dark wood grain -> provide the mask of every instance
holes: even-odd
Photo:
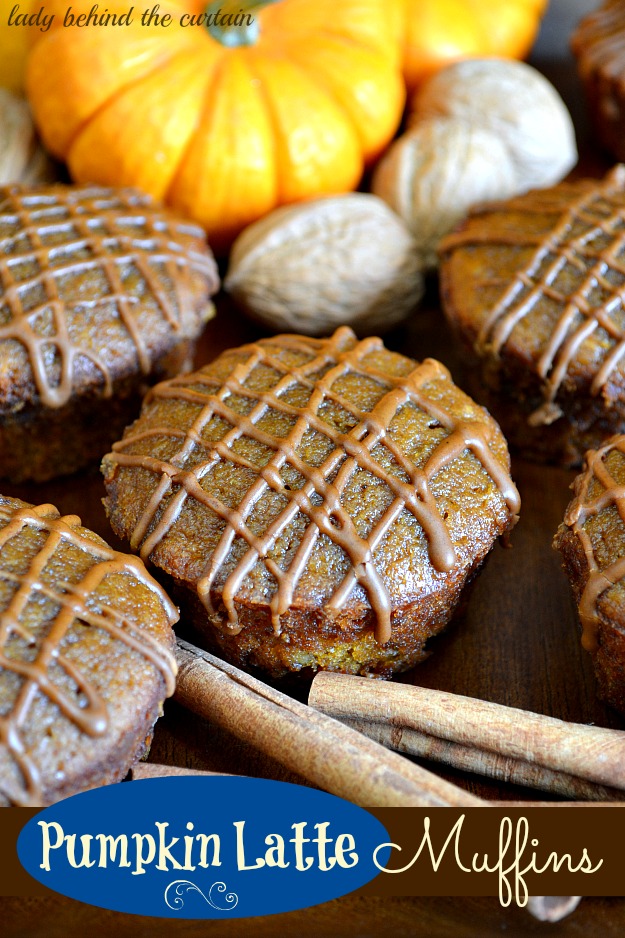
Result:
[[[2,933],[5,938],[98,938],[148,938],[165,935],[175,938],[197,938],[208,935],[212,938],[379,938],[527,938],[535,936],[556,938],[621,938],[625,930],[625,903],[619,898],[585,898],[570,918],[554,924],[539,923],[525,911],[514,907],[503,909],[496,898],[403,897],[386,899],[350,896],[299,912],[244,920],[176,921],[140,916],[128,916],[52,896],[48,898],[1,898]]]

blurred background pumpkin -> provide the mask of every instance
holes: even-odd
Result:
[[[2,8],[2,17],[0,21],[0,86],[14,92],[22,90],[24,81],[26,57],[28,48],[28,29],[21,26],[8,25],[9,16],[16,3],[10,2],[5,2]],[[20,13],[28,14],[32,12],[35,0],[20,0],[19,5]]]
[[[46,14],[55,13],[53,30],[32,32],[27,91],[44,144],[56,158],[66,163],[74,180],[138,186],[203,224],[214,249],[224,254],[241,230],[280,205],[353,190],[393,137],[401,119],[406,83],[410,89],[453,60],[487,56],[522,57],[530,50],[548,0],[328,0],[221,0],[161,0],[157,13],[172,17],[168,26],[142,23],[143,4],[134,7],[131,25],[62,28],[67,0],[46,0]],[[129,0],[112,0],[97,13],[128,14]],[[25,43],[27,30],[10,29],[13,58]],[[76,0],[70,5],[74,17],[91,12],[93,0]],[[251,28],[223,26],[229,13],[238,24],[247,12],[254,21]],[[12,74],[19,81],[19,63]]]
[[[510,58],[524,58],[528,53],[537,34],[548,0],[444,0],[405,0],[405,39],[404,72],[409,91],[446,64],[465,58],[496,56]]]
[[[222,252],[245,226],[278,205],[356,188],[366,165],[376,158],[396,132],[406,95],[401,73],[401,0],[282,0],[276,3],[243,2],[206,4],[198,0],[161,0],[159,14],[173,17],[169,26],[142,25],[140,10],[128,26],[61,27],[67,0],[47,0],[45,12],[58,14],[52,31],[37,36],[29,61],[27,87],[35,118],[46,146],[58,158],[66,161],[74,180],[138,186],[203,224],[213,247]],[[218,25],[191,25],[188,17],[220,12],[250,12],[254,27],[219,30]],[[128,12],[128,0],[111,0],[105,9],[117,15]],[[71,5],[74,15],[90,13],[92,0],[77,0]]]

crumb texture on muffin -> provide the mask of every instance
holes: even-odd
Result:
[[[196,340],[215,310],[210,300],[219,284],[215,262],[201,230],[161,208],[148,197],[132,189],[60,185],[31,189],[16,185],[0,188],[0,475],[13,482],[40,481],[70,473],[99,460],[137,414],[147,385],[190,369]]]
[[[178,612],[138,558],[115,551],[94,533],[82,527],[78,516],[61,516],[52,505],[32,506],[18,500],[0,496],[0,805],[41,806],[94,785],[119,780],[142,753],[165,697],[173,693],[176,672],[172,627]]]
[[[200,229],[159,208],[146,196],[134,190],[58,185],[34,190],[15,185],[0,189],[0,411],[7,411],[35,400],[52,409],[64,406],[75,391],[95,386],[104,397],[111,395],[114,382],[135,371],[148,375],[154,363],[172,343],[195,336],[210,314],[208,299],[217,287],[216,267]]]
[[[494,413],[510,438],[549,456],[549,440],[556,460],[578,464],[585,448],[598,444],[622,428],[625,418],[625,305],[623,301],[625,278],[625,167],[619,165],[602,180],[578,180],[477,209],[462,226],[442,243],[442,293],[446,315],[473,357],[480,365],[487,406],[494,400]],[[512,400],[522,418],[516,427],[506,411],[506,403]],[[568,435],[568,456],[557,451],[566,447]],[[498,394],[502,400],[501,413],[496,403]]]
[[[554,540],[554,546],[562,553],[565,570],[569,577],[578,606],[584,648],[592,654],[600,693],[608,702],[625,713],[625,434],[611,438],[601,449],[587,453],[584,471],[575,479],[574,496]]]
[[[519,496],[510,478],[506,443],[491,417],[454,386],[446,369],[431,359],[419,364],[384,348],[380,338],[358,340],[345,326],[327,340],[283,335],[227,352],[194,374],[160,384],[148,396],[141,416],[103,462],[108,492],[107,509],[113,528],[149,561],[192,591],[194,616],[202,613],[237,660],[258,659],[259,649],[248,644],[250,632],[259,631],[289,669],[320,666],[365,671],[370,655],[380,654],[379,668],[408,664],[392,642],[414,638],[420,603],[424,625],[444,626],[462,584],[487,553],[495,538],[514,524]],[[240,635],[237,656],[230,641]]]

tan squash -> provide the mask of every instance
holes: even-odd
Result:
[[[577,153],[573,123],[564,103],[547,79],[527,64],[511,60],[483,59],[454,63],[430,78],[415,94],[406,132],[389,149],[375,169],[371,189],[402,217],[414,235],[425,267],[436,267],[438,242],[478,203],[507,198],[533,188],[551,185],[561,180],[576,163]]]

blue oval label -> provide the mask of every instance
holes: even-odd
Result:
[[[41,811],[21,830],[17,846],[20,862],[30,875],[59,894],[102,908],[144,915],[193,919],[261,916],[304,908],[346,895],[373,879],[380,871],[373,861],[374,851],[390,839],[384,826],[366,810],[331,794],[288,783],[245,777],[188,777],[150,779],[103,787],[74,796]],[[387,857],[391,847],[376,851],[378,863]]]

